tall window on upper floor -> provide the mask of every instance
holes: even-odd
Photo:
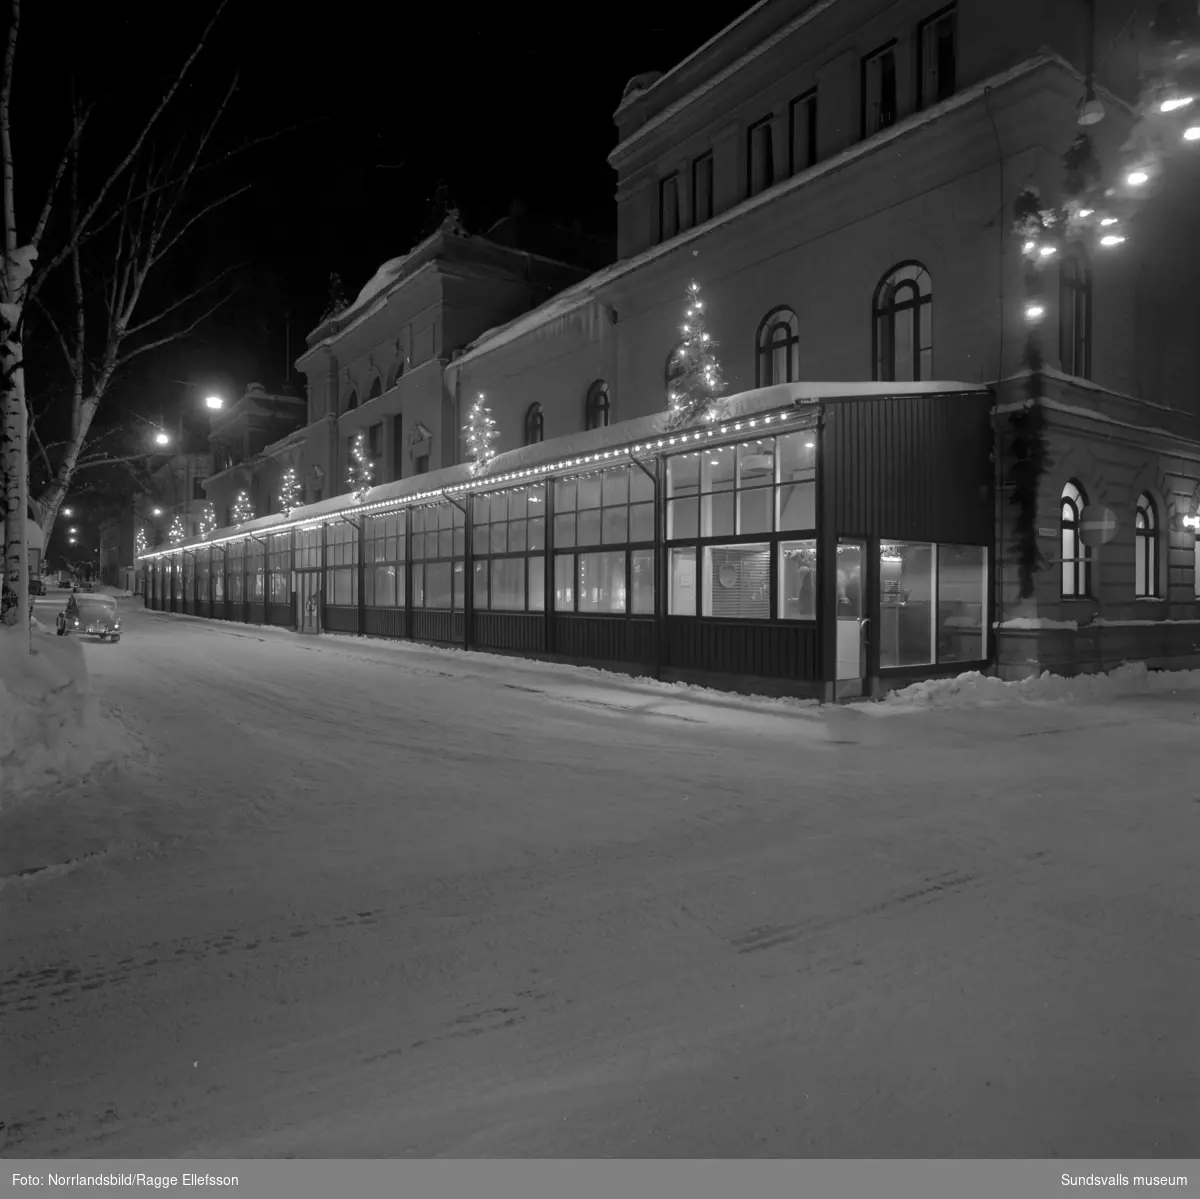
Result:
[[[692,164],[692,225],[696,226],[713,218],[713,155],[709,152],[695,159]]]
[[[883,277],[876,289],[873,304],[874,379],[878,381],[918,381],[932,379],[931,284],[929,273],[919,262],[906,262],[895,267]]]
[[[598,380],[589,387],[585,401],[584,427],[588,431],[609,426],[610,410],[610,401],[607,385],[603,380]]]
[[[531,445],[542,442],[544,435],[544,416],[540,403],[535,402],[529,405],[525,415],[524,429],[525,445]]]
[[[749,127],[747,145],[747,193],[752,196],[771,186],[774,182],[773,144],[771,118],[767,117]]]
[[[1160,594],[1158,549],[1159,545],[1159,534],[1157,510],[1154,500],[1148,493],[1142,493],[1137,502],[1135,512],[1135,596],[1142,598],[1158,598]]]
[[[894,40],[862,60],[862,134],[864,138],[894,124],[897,118],[897,91],[895,45]]]
[[[920,107],[936,104],[952,95],[956,85],[956,46],[957,36],[955,7],[952,5],[935,13],[920,24],[918,32],[918,102]]]
[[[794,174],[814,165],[817,160],[817,93],[815,88],[792,100],[789,109],[789,174]]]
[[[356,388],[352,388],[346,402],[345,411],[349,411],[357,408],[358,404],[358,396]]]
[[[780,307],[770,311],[760,324],[757,335],[756,386],[764,387],[797,381],[799,376],[799,352],[798,319],[795,313],[787,307]]]
[[[1075,480],[1066,483],[1062,492],[1060,526],[1062,557],[1061,595],[1065,598],[1075,598],[1088,596],[1090,588],[1090,551],[1081,538],[1081,516],[1087,502],[1081,487]]]
[[[659,210],[660,242],[675,237],[679,231],[680,222],[678,174],[673,174],[659,181]]]
[[[1064,373],[1082,378],[1090,378],[1091,368],[1090,334],[1091,330],[1091,276],[1087,261],[1080,247],[1064,256],[1060,264],[1059,311],[1059,344],[1061,368]]]
[[[372,383],[367,399],[370,401],[382,395],[383,389],[382,380],[377,374]]]

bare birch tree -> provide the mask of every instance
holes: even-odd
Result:
[[[84,453],[95,414],[123,365],[185,334],[212,313],[215,303],[189,316],[191,307],[214,280],[145,312],[147,282],[152,272],[198,221],[238,192],[228,193],[192,212],[180,204],[211,146],[214,131],[236,88],[236,79],[188,151],[181,142],[162,154],[154,150],[152,137],[202,51],[228,0],[220,0],[200,37],[157,102],[129,137],[126,151],[98,174],[85,196],[80,165],[90,111],[76,103],[65,145],[47,184],[41,208],[30,226],[19,224],[12,136],[12,91],[22,0],[10,0],[10,27],[5,44],[0,89],[0,154],[2,165],[4,243],[0,274],[0,410],[2,416],[5,534],[3,578],[8,599],[4,622],[16,625],[29,607],[25,516],[32,509],[47,541],[76,471],[113,458]],[[52,456],[34,432],[34,441],[48,469],[49,482],[35,498],[28,495],[29,426],[24,355],[26,321],[33,311],[50,328],[69,381],[69,432]],[[52,228],[53,245],[44,244]]]

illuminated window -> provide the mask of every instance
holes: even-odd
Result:
[[[1074,481],[1069,481],[1064,487],[1061,500],[1061,531],[1062,565],[1061,593],[1064,598],[1084,597],[1090,593],[1090,551],[1081,539],[1080,518],[1087,501],[1079,485]]]
[[[1158,522],[1156,506],[1152,497],[1147,493],[1138,498],[1135,513],[1135,596],[1146,598],[1156,598],[1160,597],[1158,549]]]

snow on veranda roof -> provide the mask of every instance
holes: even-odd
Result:
[[[804,382],[776,385],[717,398],[712,422],[668,432],[666,425],[669,414],[665,409],[647,416],[499,453],[485,473],[472,475],[470,465],[463,463],[373,487],[358,503],[344,493],[295,510],[288,516],[275,514],[137,556],[139,561],[168,557],[175,553],[337,520],[398,510],[411,505],[436,503],[447,498],[448,493],[485,492],[560,475],[619,465],[637,454],[678,453],[691,444],[715,436],[735,439],[745,423],[750,436],[807,427],[818,403],[865,397],[898,398],[916,395],[988,394],[988,386],[958,381],[926,381],[913,383],[863,382]]]

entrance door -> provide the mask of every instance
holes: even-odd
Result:
[[[300,606],[299,627],[301,632],[315,634],[321,632],[321,571],[301,571],[299,575],[300,586],[298,597]]]
[[[836,558],[837,584],[836,624],[837,630],[837,653],[836,698],[849,698],[863,695],[866,670],[866,648],[870,622],[865,615],[866,545],[861,541],[839,540]]]

